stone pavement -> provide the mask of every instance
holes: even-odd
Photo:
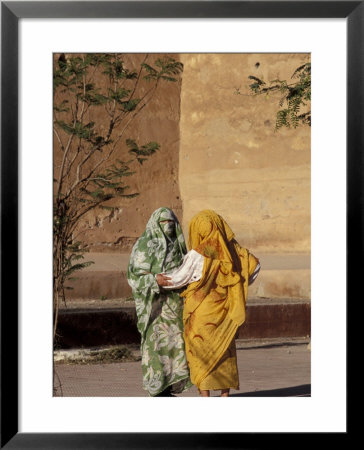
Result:
[[[237,355],[240,383],[240,390],[231,390],[231,396],[283,397],[302,396],[310,396],[311,390],[311,369],[310,365],[311,355],[309,342],[306,338],[297,339],[237,340]],[[141,382],[142,378],[140,361],[104,364],[74,364],[70,365],[55,363],[55,368],[60,381],[63,397],[148,397],[147,393],[142,389]],[[188,397],[198,397],[197,388],[193,387],[179,396]],[[211,396],[218,396],[218,391]],[[59,390],[57,395],[62,395]]]

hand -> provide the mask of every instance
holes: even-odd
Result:
[[[159,286],[169,286],[173,284],[169,282],[171,279],[171,277],[167,276],[164,274],[157,274],[156,276],[156,280]]]

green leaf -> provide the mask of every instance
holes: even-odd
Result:
[[[56,105],[55,103],[54,106],[54,110],[58,112],[66,112],[70,111],[70,108],[65,106],[70,102],[67,100],[63,100],[60,104]]]
[[[254,76],[250,75],[249,77],[248,75],[248,79],[254,80],[258,86],[266,84],[265,82],[258,78]]]
[[[135,110],[137,106],[140,102],[142,100],[138,99],[133,99],[128,101],[122,102],[120,102],[122,108],[121,109],[126,112],[130,112]]]
[[[139,147],[135,141],[136,140],[128,139],[127,138],[126,143],[129,148],[129,152],[134,154],[139,157],[140,156],[150,156],[156,152],[160,147],[160,146],[157,142],[153,142],[153,141],[143,145],[143,146]],[[143,162],[145,159],[144,157]]]
[[[128,97],[130,94],[131,90],[130,90],[123,88],[117,88],[116,90],[110,89],[108,90],[109,96],[110,98],[119,102],[124,99]]]
[[[153,80],[157,80],[162,79],[166,81],[174,82],[178,80],[170,75],[176,75],[180,74],[183,70],[183,64],[174,60],[173,58],[168,57],[160,59],[162,58],[157,59],[154,63],[160,70],[155,69],[155,68],[148,64],[144,63],[141,66],[146,70],[147,74],[143,78],[148,81]]]
[[[62,129],[68,134],[74,134],[74,126],[73,128],[72,124],[68,124],[61,120],[57,120],[56,119],[55,124]]]

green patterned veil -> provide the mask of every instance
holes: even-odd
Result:
[[[131,286],[136,305],[136,310],[138,318],[138,329],[141,334],[143,343],[145,337],[145,333],[151,319],[152,306],[155,299],[160,294],[160,290],[155,278],[156,274],[163,272],[171,271],[181,265],[184,256],[187,252],[185,241],[179,222],[173,211],[166,207],[161,207],[153,212],[147,224],[144,232],[135,244],[132,251],[127,273],[129,285]],[[163,231],[160,222],[165,220],[173,220],[175,227],[174,237],[166,237]],[[168,295],[179,296],[177,292],[172,292]]]
[[[168,208],[162,207],[153,212],[142,235],[137,241],[132,250],[128,268],[128,282],[131,287],[135,301],[138,329],[141,335],[141,344],[143,387],[151,396],[175,394],[180,393],[191,387],[183,337],[183,300],[177,290],[165,290],[158,286],[155,275],[159,273],[172,271],[180,266],[187,251],[181,227],[174,213]]]

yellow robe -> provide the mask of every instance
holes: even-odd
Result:
[[[206,210],[196,215],[190,222],[189,235],[190,247],[197,251],[205,257],[203,273],[200,280],[190,284],[186,290],[181,294],[185,299],[183,318],[184,322],[184,335],[187,359],[190,371],[191,381],[200,389],[207,390],[212,389],[239,388],[239,380],[236,362],[235,337],[238,328],[245,320],[245,309],[249,276],[253,273],[259,262],[248,250],[240,246],[236,241],[230,228],[222,218],[212,211]]]

